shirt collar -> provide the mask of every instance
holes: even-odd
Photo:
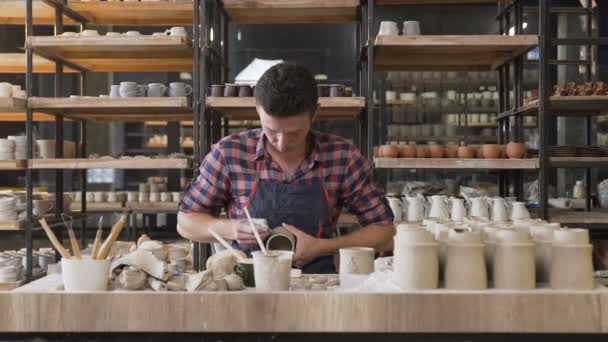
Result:
[[[306,156],[307,161],[314,162],[318,162],[320,157],[320,146],[319,135],[317,131],[311,130],[309,134],[309,141],[312,141],[313,150]],[[259,132],[258,141],[256,147],[255,156],[255,160],[261,159],[264,155],[265,151],[264,146],[267,139],[262,129],[260,127]]]

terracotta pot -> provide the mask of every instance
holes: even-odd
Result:
[[[475,158],[475,151],[473,148],[466,146],[460,146],[457,150],[457,157],[460,158]]]
[[[507,158],[506,151],[506,145],[500,145],[501,149],[500,147],[500,158],[502,159]]]
[[[475,157],[478,158],[484,158],[483,153],[482,147],[476,147],[478,148],[474,148]]]
[[[444,156],[445,151],[443,146],[436,144],[429,144],[428,146],[428,150],[431,158],[443,158]]]
[[[400,149],[399,146],[395,145],[383,145],[379,147],[379,154],[381,157],[390,158],[394,158],[398,157]]]
[[[416,147],[413,145],[401,145],[400,148],[399,157],[402,158],[412,158],[416,157]]]
[[[429,151],[427,146],[417,146],[416,149],[416,158],[428,158]]]
[[[381,147],[377,146],[374,146],[373,149],[373,157],[376,158],[380,157],[379,152],[379,148]]]
[[[486,159],[496,159],[500,158],[501,146],[502,145],[494,144],[484,144],[483,146],[482,144],[482,149],[483,157]]]
[[[524,143],[516,143],[512,142],[506,145],[506,153],[509,158],[514,159],[518,159],[523,158],[526,152],[526,147]]]
[[[456,146],[447,146],[445,149],[445,153],[447,158],[457,158],[458,156],[458,147]]]

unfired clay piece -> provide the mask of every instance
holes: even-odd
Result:
[[[186,288],[189,292],[200,291],[215,291],[217,288],[217,286],[213,279],[212,271],[209,270],[194,274],[189,276],[186,284]]]
[[[122,288],[130,290],[141,290],[146,285],[147,281],[147,277],[145,273],[135,267],[125,267],[120,274],[118,278],[119,283]]]
[[[141,244],[147,241],[151,241],[151,238],[146,234],[142,234],[137,241],[137,245],[138,247],[142,245]]]
[[[133,266],[143,271],[149,275],[164,281],[168,280],[169,274],[167,264],[160,260],[159,260],[149,251],[141,249],[137,249],[137,250],[121,258],[114,260],[111,266],[112,270],[122,265]]]
[[[241,290],[245,287],[244,286],[242,278],[238,275],[233,273],[226,276],[224,279],[227,285],[228,290],[231,291],[236,291]]]
[[[183,275],[179,275],[173,276],[167,281],[167,287],[169,291],[185,291],[186,289],[186,285],[188,277],[188,276],[181,274]]]
[[[206,265],[208,270],[211,270],[215,279],[223,279],[228,275],[234,273],[234,267],[238,264],[236,257],[228,250],[223,250],[211,256],[207,261]],[[247,258],[246,257],[245,253],[239,252],[243,258]]]
[[[228,291],[228,289],[227,282],[224,280],[226,279],[217,279],[219,280],[214,280],[214,282],[216,286],[218,291]]]
[[[167,285],[163,282],[159,280],[152,277],[149,277],[148,280],[148,285],[154,290],[158,292],[167,291]]]

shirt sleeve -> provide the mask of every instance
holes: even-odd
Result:
[[[371,166],[368,160],[364,158],[358,149],[354,145],[351,149],[350,158],[348,163],[341,193],[341,200],[344,205],[352,214],[356,215],[361,226],[366,226],[374,224],[378,225],[393,224],[393,214],[384,196],[382,191],[371,182]]]
[[[180,202],[178,210],[184,212],[218,213],[222,208],[226,206],[230,190],[230,184],[229,169],[218,145],[217,144],[212,147],[211,151],[204,159],[199,168],[199,176],[192,180],[188,186],[183,198]]]

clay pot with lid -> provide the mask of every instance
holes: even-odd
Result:
[[[414,145],[401,145],[400,148],[399,157],[402,158],[412,158],[416,157],[416,146]]]
[[[526,145],[523,143],[518,143],[512,142],[506,145],[506,155],[511,159],[520,159],[524,157],[526,152]]]
[[[457,157],[465,159],[466,158],[475,158],[475,149],[465,145],[461,145],[457,150]]]
[[[431,158],[443,158],[445,152],[444,147],[440,145],[433,142],[429,142],[428,146],[428,150]]]
[[[420,145],[422,146],[416,146],[416,158],[428,158],[429,152],[428,147],[426,146]]]
[[[380,157],[389,158],[397,158],[399,155],[400,150],[399,146],[395,145],[382,145],[381,147],[380,145],[378,152]]]
[[[496,159],[500,158],[501,150],[501,145],[497,144],[484,144],[481,149],[482,149],[483,158],[488,159]]]

